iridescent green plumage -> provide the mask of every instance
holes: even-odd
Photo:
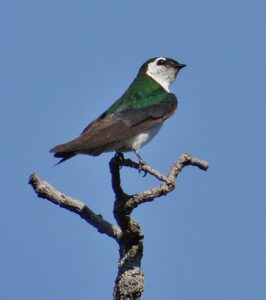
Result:
[[[157,104],[162,102],[167,101],[168,98],[172,98],[173,94],[166,92],[158,83],[148,76],[143,74],[139,74],[129,87],[123,95],[116,101],[111,106],[106,112],[108,114],[114,113],[118,110],[129,108],[140,109],[150,105]]]
[[[79,137],[69,142],[57,146],[50,150],[57,157],[62,158],[60,163],[78,154],[86,154],[96,156],[104,152],[114,151],[119,152],[134,151],[140,161],[139,149],[153,138],[158,132],[163,122],[174,113],[177,107],[177,100],[175,95],[169,92],[168,87],[174,80],[179,70],[185,66],[171,59],[160,57],[148,60],[140,69],[138,75],[123,95],[116,101],[102,114],[85,128]]]

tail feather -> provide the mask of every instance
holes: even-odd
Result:
[[[86,151],[82,151],[75,149],[76,147],[73,149],[73,145],[72,147],[71,142],[63,144],[59,145],[58,145],[51,149],[49,152],[54,154],[54,157],[58,158],[62,158],[61,159],[56,165],[60,164],[65,161],[77,155],[78,154],[85,154],[95,156],[97,156],[104,152],[106,152],[106,146],[102,147],[93,148],[89,149],[86,149]],[[70,147],[71,145],[71,149]]]
[[[61,160],[55,164],[58,165],[67,160],[75,156],[77,154],[74,152],[56,152],[55,154],[54,152],[54,157],[59,158],[61,158]]]

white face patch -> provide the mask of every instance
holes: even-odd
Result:
[[[167,59],[163,57],[159,57],[154,61],[148,64],[147,72],[147,76],[148,75],[161,85],[167,92],[170,92],[169,87],[175,79],[176,78],[177,70],[171,66],[162,64],[158,64],[158,61],[162,60],[166,60]]]

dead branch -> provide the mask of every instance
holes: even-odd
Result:
[[[36,174],[32,174],[29,179],[29,183],[33,188],[38,196],[39,197],[47,200],[59,206],[77,214],[87,222],[94,227],[101,233],[103,233],[115,239],[115,240],[119,240],[122,234],[121,230],[117,227],[103,219],[101,215],[97,215],[82,202],[69,196],[67,196],[59,191],[50,184],[40,178]]]
[[[81,201],[65,195],[56,189],[47,182],[42,180],[35,173],[30,176],[29,183],[34,189],[38,196],[77,214],[100,232],[103,233],[116,240],[119,246],[119,250],[120,256],[118,266],[118,274],[115,282],[114,295],[114,300],[140,300],[144,289],[144,275],[141,269],[141,261],[143,254],[143,240],[144,236],[138,223],[131,219],[131,214],[134,208],[143,203],[152,201],[157,198],[165,195],[174,190],[177,177],[186,166],[194,166],[206,171],[208,168],[208,163],[192,156],[191,154],[185,153],[172,164],[167,176],[163,175],[157,170],[146,164],[139,164],[129,159],[125,159],[120,155],[115,155],[110,161],[109,165],[112,178],[112,186],[115,196],[114,208],[113,212],[117,225],[112,224],[103,219],[101,215],[96,214]],[[121,185],[120,171],[122,167],[128,167],[133,168],[155,177],[162,182],[160,185],[134,195],[129,195],[124,192]]]

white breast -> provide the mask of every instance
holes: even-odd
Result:
[[[151,128],[146,130],[139,134],[127,140],[126,143],[129,149],[132,150],[137,150],[144,146],[146,144],[158,133],[161,128],[163,123],[155,125]]]

